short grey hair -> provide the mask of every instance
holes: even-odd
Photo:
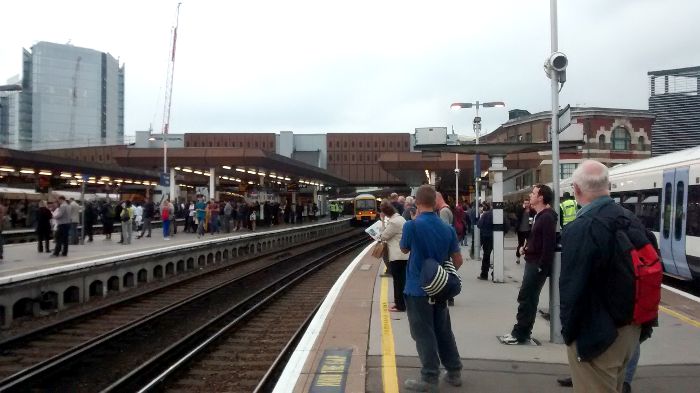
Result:
[[[609,191],[609,179],[608,168],[600,162],[593,160],[586,160],[580,164],[573,174],[573,182],[584,192],[594,194],[601,194]]]
[[[414,197],[412,196],[407,196],[405,200],[405,203],[408,204],[413,204],[414,202]]]

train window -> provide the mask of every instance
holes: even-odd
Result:
[[[688,191],[688,203],[686,219],[686,235],[691,236],[700,236],[700,185],[695,185],[693,186],[689,186]]]
[[[660,219],[659,202],[660,190],[652,190],[642,191],[641,196],[638,213],[637,215],[646,228],[652,231],[659,231]]]
[[[681,240],[682,230],[682,225],[684,205],[684,191],[685,185],[683,181],[679,181],[681,182],[677,182],[676,195],[676,202],[675,221],[674,236],[675,240]]]
[[[672,200],[671,202],[672,187],[671,183],[666,183],[664,190],[664,207],[663,234],[663,238],[667,239],[670,235],[671,216]]]

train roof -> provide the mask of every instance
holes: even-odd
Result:
[[[378,198],[371,194],[358,194],[354,199],[376,199]]]
[[[695,147],[639,161],[619,166],[610,169],[610,175],[618,175],[653,168],[657,168],[684,163],[688,164],[696,163],[700,163],[700,146]]]

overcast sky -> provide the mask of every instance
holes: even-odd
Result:
[[[170,132],[275,132],[289,130],[300,133],[339,132],[412,132],[416,127],[453,126],[459,134],[471,135],[472,110],[450,111],[449,104],[456,101],[505,101],[508,107],[483,110],[484,130],[491,131],[507,119],[507,110],[517,108],[537,112],[550,108],[550,86],[541,66],[550,52],[549,0],[478,1],[223,1],[189,0],[181,5]],[[559,5],[559,49],[569,57],[568,81],[561,94],[561,105],[570,105],[647,109],[648,92],[647,71],[700,65],[700,0],[560,0]],[[108,52],[126,64],[126,135],[150,127],[161,130],[170,34],[174,24],[177,1],[55,1],[3,0],[0,5],[0,82],[21,72],[21,50],[39,41],[66,43]]]

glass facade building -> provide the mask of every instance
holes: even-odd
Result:
[[[23,68],[22,85],[23,91],[19,94],[17,146],[11,143],[7,147],[23,150],[35,150],[103,145],[122,144],[124,139],[124,67],[119,61],[109,54],[90,49],[46,42],[39,42],[29,50],[23,50]]]

